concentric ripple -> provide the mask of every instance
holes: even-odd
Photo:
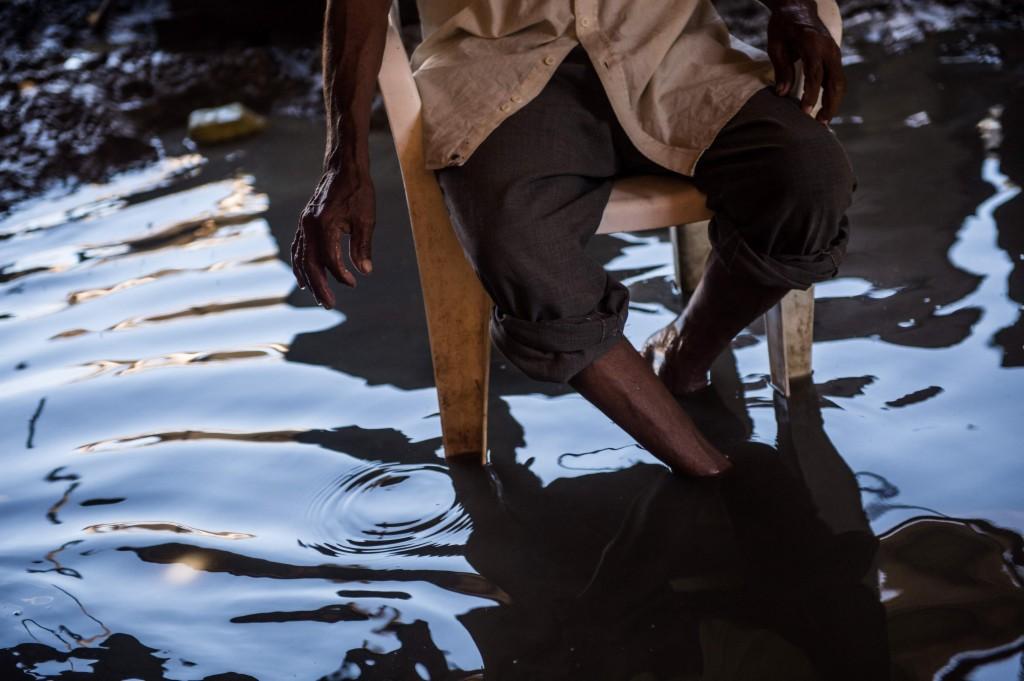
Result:
[[[307,508],[307,525],[321,534],[317,542],[302,544],[329,554],[451,555],[459,553],[470,533],[471,520],[457,499],[451,479],[443,466],[435,464],[409,464],[386,463],[360,466],[335,480],[316,494]]]

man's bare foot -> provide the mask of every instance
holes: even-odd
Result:
[[[713,251],[698,285],[691,295],[682,314],[662,331],[651,336],[645,344],[644,355],[654,364],[660,356],[660,363],[652,367],[663,384],[677,397],[685,396],[706,386],[711,365],[726,348],[739,331],[781,299],[789,289],[783,287],[765,286],[740,273],[730,273]]]
[[[710,385],[709,376],[710,367],[704,367],[688,355],[682,341],[684,318],[684,314],[680,314],[673,322],[650,336],[643,345],[643,357],[651,366],[653,371],[673,395],[680,397],[690,395]]]
[[[737,413],[722,395],[718,386],[709,385],[687,395],[676,397],[677,401],[694,422],[702,436],[720,451],[727,451],[734,443],[747,441],[752,433],[752,426],[745,414],[745,405],[741,396],[730,401],[739,403],[743,416]]]
[[[629,342],[623,337],[614,346],[569,380],[570,385],[634,438],[643,447],[678,474],[701,477],[713,477],[723,475],[733,467],[728,459],[700,433],[693,421]]]
[[[682,468],[669,464],[675,472],[697,477],[710,478],[726,477],[733,471],[734,465],[724,453],[704,436],[698,428],[694,425],[693,433],[704,455],[706,463],[702,467],[700,472],[696,473],[690,465]]]

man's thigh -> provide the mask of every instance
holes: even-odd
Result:
[[[534,379],[564,383],[620,340],[628,311],[628,290],[605,271],[602,265],[585,254],[585,245],[598,228],[619,165],[613,140],[614,115],[586,54],[581,50],[561,64],[540,94],[500,124],[461,165],[436,170],[459,242],[495,305],[491,323],[491,337],[504,356]]]
[[[436,171],[459,241],[492,298],[510,314],[529,320],[553,319],[587,313],[606,286],[604,268],[582,255],[587,240],[595,233],[608,200],[617,166],[610,124],[595,93],[591,69],[582,63],[562,63],[542,92],[495,128],[461,166],[450,166]]]

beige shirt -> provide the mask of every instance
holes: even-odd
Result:
[[[595,67],[620,124],[639,151],[659,165],[690,176],[700,156],[720,130],[752,94],[773,81],[773,70],[766,54],[733,38],[709,0],[417,0],[424,39],[410,56],[414,77],[423,102],[424,139],[427,169],[463,164],[491,131],[540,92],[567,53],[581,42]]]

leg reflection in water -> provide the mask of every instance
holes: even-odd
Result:
[[[815,503],[814,495],[776,449],[750,442],[729,448],[738,472],[727,480],[686,479],[656,467],[640,466],[610,474],[558,481],[541,490],[525,476],[496,476],[475,466],[453,465],[453,477],[460,500],[473,518],[474,528],[465,556],[483,576],[511,596],[509,605],[472,611],[461,618],[483,654],[487,678],[506,679],[829,679],[887,679],[889,666],[884,610],[879,600],[874,562],[877,542],[867,525],[835,531]],[[598,476],[611,484],[596,492]]]
[[[674,475],[662,466],[642,464],[615,471],[553,480],[545,485],[513,456],[516,431],[509,413],[494,409],[495,443],[509,443],[505,451],[493,452],[491,465],[450,460],[449,470],[459,504],[471,518],[472,528],[462,553],[499,599],[456,616],[481,656],[482,670],[450,670],[443,662],[427,626],[393,623],[404,632],[398,648],[387,652],[349,650],[340,670],[353,672],[336,678],[384,679],[407,678],[422,667],[432,679],[615,680],[757,681],[762,679],[881,680],[890,678],[885,612],[879,598],[875,562],[878,545],[861,508],[856,479],[823,433],[813,385],[779,407],[779,448],[747,442],[724,433],[719,440],[737,468],[727,479],[697,479]],[[742,429],[742,421],[720,417]],[[698,420],[714,418],[710,408]]]
[[[739,474],[730,480],[704,486],[666,475],[655,481],[638,496],[614,539],[610,542],[582,598],[591,612],[622,613],[611,622],[635,632],[629,621],[637,604],[645,603],[649,609],[646,619],[660,618],[681,637],[687,632],[679,625],[689,621],[689,644],[665,649],[682,653],[673,666],[702,679],[888,679],[888,661],[884,611],[876,591],[873,564],[877,543],[868,529],[836,533],[822,518],[806,487],[785,465],[777,452],[764,445],[749,444],[732,448]],[[674,662],[667,653],[663,669],[670,670]],[[610,627],[606,636],[621,636]]]

